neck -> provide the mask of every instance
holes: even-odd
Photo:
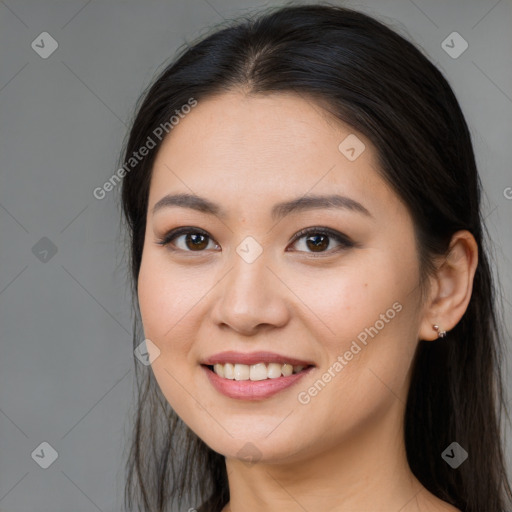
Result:
[[[281,458],[276,462],[268,458],[252,465],[235,458],[226,458],[226,467],[229,481],[230,501],[223,512],[259,512],[315,510],[334,512],[344,512],[358,510],[415,512],[420,511],[421,503],[437,504],[427,510],[454,510],[426,490],[410,471],[406,457],[401,416],[395,409],[393,414],[358,429],[347,436],[343,442],[333,445],[326,432],[321,449],[306,448],[297,452],[285,461]]]

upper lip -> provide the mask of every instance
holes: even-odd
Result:
[[[272,352],[267,352],[263,351],[247,353],[232,351],[227,351],[215,354],[201,361],[201,364],[208,365],[231,363],[236,363],[240,364],[251,365],[263,362],[266,363],[277,363],[282,364],[287,363],[296,366],[315,366],[312,362]]]

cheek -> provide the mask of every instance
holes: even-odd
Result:
[[[153,258],[145,253],[142,260],[138,280],[138,299],[145,336],[155,342],[161,338],[167,323],[169,315],[173,315],[174,309],[168,309],[168,305],[171,297],[163,293],[165,286],[166,277],[160,272]]]
[[[152,359],[152,368],[160,386],[169,401],[173,406],[179,394],[177,386],[185,378],[184,369],[190,362],[187,358],[190,353],[190,346],[194,337],[190,334],[195,329],[193,313],[194,296],[189,293],[191,288],[190,283],[165,268],[165,264],[159,259],[157,254],[148,253],[143,256],[138,281],[138,299],[145,338],[150,340],[156,347],[155,353],[157,357]],[[172,377],[178,378],[176,382]]]
[[[322,371],[329,374],[324,376],[329,382],[321,398],[314,398],[320,415],[327,404],[332,404],[333,418],[343,416],[345,407],[353,408],[362,414],[396,399],[390,389],[398,391],[405,390],[406,379],[416,345],[416,338],[419,320],[416,306],[421,298],[417,286],[419,275],[413,249],[399,260],[393,251],[388,249],[362,255],[345,266],[323,274],[321,279],[315,279],[304,273],[298,278],[299,292],[314,313],[309,328],[322,343],[325,357],[322,361]],[[321,382],[316,388],[323,389]],[[306,385],[301,389],[307,392]],[[307,386],[315,385],[312,381]]]
[[[146,337],[162,342],[166,339],[175,339],[176,335],[184,330],[191,330],[194,319],[193,308],[204,294],[208,285],[202,280],[195,279],[193,275],[189,275],[185,270],[178,271],[169,265],[165,258],[165,254],[150,250],[144,253],[138,279],[138,297],[142,320]]]
[[[366,330],[376,325],[378,331],[390,331],[392,325],[398,326],[408,316],[403,313],[406,305],[416,298],[413,291],[419,277],[413,260],[405,264],[394,258],[392,252],[384,251],[374,251],[373,253],[357,254],[342,266],[328,270],[324,269],[315,271],[309,270],[288,275],[288,281],[295,283],[294,292],[310,312],[310,327],[319,338],[327,341],[326,347],[339,351],[344,350],[346,344],[358,337],[364,341]]]
[[[164,270],[165,264],[159,259],[157,254],[148,252],[143,255],[138,281],[138,297],[145,338],[150,340],[157,349],[153,348],[151,369],[162,393],[167,401],[180,417],[188,417],[193,409],[194,404],[190,397],[184,390],[190,387],[188,362],[189,346],[193,337],[188,333],[195,328],[191,323],[191,318],[186,316],[195,302],[193,297],[187,297],[186,288],[186,281],[168,270]],[[188,319],[185,323],[180,319]]]

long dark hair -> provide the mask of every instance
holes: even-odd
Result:
[[[143,95],[125,146],[123,162],[127,162],[151,137],[156,147],[126,171],[122,184],[122,206],[129,236],[132,288],[134,295],[134,349],[143,339],[136,293],[144,239],[152,165],[162,140],[154,135],[184,105],[243,87],[252,94],[280,91],[297,94],[319,105],[367,137],[377,150],[382,175],[408,207],[414,222],[420,257],[423,285],[433,269],[433,257],[446,254],[452,233],[462,229],[470,230],[478,244],[479,256],[471,299],[465,315],[442,342],[418,341],[404,419],[406,452],[411,470],[430,492],[465,512],[503,512],[512,500],[512,493],[506,472],[501,436],[503,411],[508,420],[500,366],[504,336],[498,290],[493,283],[480,204],[481,188],[469,131],[455,95],[440,71],[415,46],[382,23],[362,13],[330,4],[279,7],[231,22],[181,50]],[[179,418],[162,395],[150,369],[134,359],[137,379],[138,401],[128,459],[125,504],[128,510],[163,512],[173,503],[199,504],[200,512],[219,512],[230,498],[224,457],[210,449]],[[467,450],[469,457],[458,469],[452,469],[440,455],[454,440]]]

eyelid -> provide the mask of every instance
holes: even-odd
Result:
[[[319,226],[313,226],[306,228],[302,229],[293,236],[291,242],[289,243],[293,243],[307,235],[312,234],[323,234],[337,240],[340,244],[348,246],[355,246],[356,244],[347,236],[342,233],[337,231],[330,228]]]
[[[169,250],[178,251],[184,253],[205,252],[203,251],[185,251],[181,249],[170,246],[172,241],[182,235],[190,233],[199,234],[205,236],[210,240],[219,245],[215,240],[208,232],[200,228],[195,227],[191,226],[183,226],[171,230],[166,233],[160,238],[156,240],[156,244],[169,248]]]
[[[322,234],[334,239],[341,245],[336,248],[321,252],[294,251],[308,254],[314,257],[320,257],[330,255],[340,250],[358,246],[358,244],[342,233],[327,227],[317,226],[311,226],[300,230],[290,240],[289,244],[293,244],[299,240],[311,234]],[[171,246],[171,242],[175,239],[184,234],[192,233],[196,234],[200,234],[206,237],[217,245],[219,245],[213,237],[206,231],[200,228],[189,226],[184,226],[170,230],[161,238],[156,241],[157,244],[163,246]],[[206,251],[187,251],[173,247],[168,248],[173,251],[179,251],[183,253],[201,253]]]

